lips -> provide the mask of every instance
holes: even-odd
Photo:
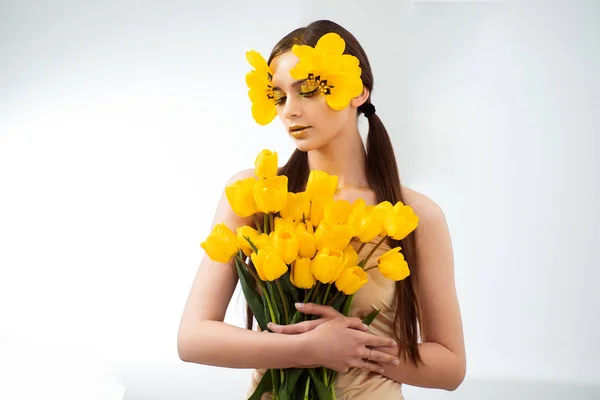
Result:
[[[290,126],[288,130],[290,131],[291,136],[297,139],[301,138],[305,136],[308,129],[312,127],[308,126],[305,126],[295,125],[294,126]]]

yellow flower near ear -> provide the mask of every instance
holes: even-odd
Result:
[[[316,251],[316,245],[313,228],[311,223],[308,220],[307,223],[299,223],[296,229],[296,235],[298,239],[299,247],[299,257],[306,258],[311,258],[315,255]]]
[[[282,259],[278,256],[273,247],[267,247],[259,250],[258,253],[252,253],[251,258],[261,280],[266,281],[272,281],[282,276],[287,270],[287,266]]]
[[[385,230],[388,236],[389,236],[396,240],[402,240],[417,228],[419,219],[410,206],[406,205],[399,201],[394,206],[388,215],[385,224]]]
[[[289,218],[296,221],[301,220],[303,217],[307,219],[310,217],[310,201],[307,193],[305,192],[294,193],[288,192],[286,204],[284,208],[280,211],[282,218]]]
[[[378,268],[381,274],[387,278],[395,281],[399,281],[404,279],[410,275],[410,271],[407,263],[402,253],[400,253],[401,247],[396,247],[381,255],[378,259]]]
[[[275,230],[272,241],[274,249],[281,259],[287,264],[291,264],[298,257],[298,253],[299,245],[298,239],[293,231],[288,229],[282,228],[284,229]]]
[[[232,230],[222,223],[215,226],[205,241],[201,243],[201,246],[205,251],[209,258],[215,261],[223,263],[229,262],[239,250],[239,245],[236,236]]]
[[[291,272],[290,277],[291,283],[295,286],[302,289],[308,289],[312,288],[316,284],[316,280],[311,270],[311,258],[298,258],[294,263],[291,268]]]
[[[262,125],[267,125],[276,117],[276,109],[273,91],[272,80],[272,72],[265,59],[256,51],[253,50],[246,53],[246,57],[248,61],[254,69],[246,74],[246,83],[249,89],[248,95],[252,103],[252,115],[256,122]]]
[[[245,178],[237,181],[227,186],[225,189],[226,196],[231,207],[235,214],[242,217],[247,217],[255,214],[258,210],[254,197],[254,187],[257,182],[256,178]]]
[[[286,176],[276,176],[266,179],[259,179],[254,186],[254,197],[258,210],[264,213],[278,212],[284,208],[287,198],[287,186],[288,180]]]
[[[325,97],[327,103],[334,110],[342,110],[348,106],[351,99],[360,95],[363,90],[363,84],[361,78],[361,70],[358,58],[348,54],[343,54],[346,46],[344,40],[337,34],[332,32],[324,35],[320,38],[314,48],[307,45],[294,45],[291,50],[300,59],[297,65],[290,71],[290,75],[297,80],[306,80],[301,90],[305,92],[316,90]]]
[[[323,204],[325,199],[333,198],[337,188],[338,182],[338,177],[334,175],[330,175],[323,171],[315,170],[310,170],[309,177],[307,183],[306,192],[310,200],[321,199]]]
[[[345,268],[335,282],[336,287],[346,295],[351,295],[355,293],[363,286],[368,282],[367,273],[361,268],[357,266]]]
[[[246,225],[240,227],[236,230],[238,243],[241,249],[246,256],[250,256],[253,250],[250,244],[246,238],[249,238],[252,243],[256,246],[257,242],[257,239],[259,235],[258,231],[251,227]]]
[[[333,283],[340,275],[344,267],[347,256],[342,251],[332,250],[325,248],[317,253],[313,259],[311,265],[311,271],[317,280],[323,283]]]
[[[255,163],[255,175],[260,178],[270,178],[278,174],[278,157],[277,153],[270,150],[264,149],[257,156]]]

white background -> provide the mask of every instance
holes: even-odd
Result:
[[[322,18],[333,19],[354,33],[369,55],[375,77],[373,101],[392,138],[404,184],[431,196],[445,211],[454,241],[457,288],[463,314],[468,363],[466,383],[455,393],[438,393],[440,398],[483,398],[473,382],[499,382],[494,392],[523,381],[539,390],[553,384],[574,391],[600,384],[600,262],[597,257],[600,193],[600,1],[425,2],[391,1],[298,2],[104,1],[0,1],[0,371],[6,379],[1,388],[13,398],[24,398],[23,381],[50,398],[43,379],[58,382],[59,390],[92,390],[94,379],[136,398],[148,393],[167,398],[242,398],[249,380],[249,370],[230,370],[183,363],[176,354],[176,334],[185,299],[203,253],[198,244],[208,235],[212,214],[225,181],[238,170],[251,167],[257,152],[266,147],[278,151],[282,164],[294,148],[278,121],[261,128],[251,118],[243,75],[249,70],[244,51],[254,48],[266,56],[278,39],[294,28]],[[226,321],[243,326],[243,298],[235,293]],[[432,398],[434,392],[406,387],[407,398]]]

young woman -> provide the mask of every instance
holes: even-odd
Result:
[[[286,326],[270,325],[271,334],[252,330],[251,319],[247,330],[222,322],[238,279],[235,266],[216,262],[205,256],[197,272],[182,317],[178,339],[179,356],[183,361],[224,367],[255,369],[248,393],[252,393],[265,369],[324,366],[340,372],[336,381],[337,399],[402,399],[402,384],[455,391],[464,379],[466,366],[461,316],[455,288],[452,244],[444,214],[436,203],[424,195],[401,185],[394,153],[389,136],[372,103],[373,75],[365,52],[353,35],[338,24],[323,20],[292,31],[278,42],[267,61],[272,74],[271,85],[274,108],[252,110],[258,123],[268,123],[277,114],[297,148],[279,173],[288,177],[288,190],[293,193],[304,190],[310,171],[317,169],[340,177],[336,198],[352,202],[360,198],[371,204],[400,201],[412,207],[419,218],[419,227],[401,242],[391,240],[378,248],[375,256],[399,245],[410,268],[410,277],[397,282],[383,279],[377,269],[368,271],[369,281],[355,296],[349,317],[344,317],[331,308],[309,303],[299,310],[304,313],[317,315],[321,318]],[[292,50],[294,45],[316,47],[320,39],[332,33],[343,39],[345,55],[353,56],[360,68],[356,79],[339,79],[335,82],[324,82],[311,75],[298,79],[299,56]],[[242,225],[252,225],[252,220],[235,216],[224,193],[214,216],[213,225],[223,222],[233,230]],[[357,126],[360,114],[368,119],[369,130],[365,148]],[[381,313],[367,329],[360,320],[374,308],[381,308]],[[233,176],[230,182],[254,176],[254,170],[245,170]],[[354,67],[344,64],[345,72]],[[335,48],[339,43],[334,40],[330,45]]]

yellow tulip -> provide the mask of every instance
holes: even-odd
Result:
[[[257,181],[255,178],[245,178],[237,181],[227,186],[225,189],[226,196],[231,207],[235,214],[242,217],[247,217],[259,212],[254,197],[254,188]]]
[[[298,253],[299,247],[298,239],[293,231],[288,229],[280,229],[274,231],[274,235],[272,240],[273,246],[276,252],[283,261],[287,264],[291,264],[298,257]]]
[[[346,295],[351,295],[355,293],[363,286],[368,282],[367,273],[361,268],[357,266],[352,266],[354,267],[345,268],[335,282],[336,287]]]
[[[344,251],[347,257],[347,259],[344,265],[344,268],[356,266],[358,263],[358,259],[359,257],[356,251],[352,245],[353,244],[349,244]]]
[[[310,214],[310,201],[306,192],[294,193],[288,192],[287,199],[285,207],[280,211],[282,218],[289,218],[296,221],[305,218],[309,218]]]
[[[330,200],[332,201],[327,201],[324,207],[324,219],[330,224],[346,224],[349,216],[351,212],[352,208],[351,204],[346,200]]]
[[[246,256],[250,256],[253,250],[246,237],[248,237],[253,244],[256,245],[257,240],[256,240],[259,235],[258,231],[251,227],[246,225],[240,227],[236,230],[238,243],[241,249]]]
[[[260,152],[257,157],[255,161],[255,175],[260,178],[270,178],[276,176],[278,172],[278,157],[277,153],[266,149]]]
[[[310,289],[315,285],[316,281],[315,277],[311,271],[311,258],[298,258],[292,266],[291,271],[290,277],[291,283],[295,286],[299,288],[306,289]]]
[[[301,223],[297,225],[296,231],[296,235],[298,239],[299,247],[299,257],[307,258],[311,258],[315,255],[316,251],[316,244],[312,225],[309,220],[305,223]]]
[[[410,206],[405,205],[401,202],[397,202],[389,213],[389,214],[385,223],[385,230],[386,234],[396,240],[402,240],[418,227],[418,217]]]
[[[347,255],[341,251],[325,248],[317,253],[313,259],[311,265],[311,271],[317,280],[323,283],[333,283],[340,275],[346,262]]]
[[[354,235],[353,229],[347,225],[331,225],[322,220],[315,232],[316,247],[318,251],[324,248],[328,248],[334,250],[339,250],[341,251],[345,249]]]
[[[276,218],[275,219],[274,228],[275,230],[284,229],[295,230],[298,223],[290,218],[282,218],[278,217]]]
[[[389,201],[385,201],[380,203],[375,206],[372,212],[372,218],[381,223],[384,224],[385,222],[388,218],[393,208],[393,206]]]
[[[322,197],[318,197],[311,201],[310,212],[310,221],[317,227],[324,217],[324,211],[326,203],[332,199]]]
[[[230,261],[240,249],[235,233],[223,223],[222,223],[215,226],[205,241],[201,243],[201,246],[209,257],[211,259],[218,262],[225,263]]]
[[[336,191],[338,183],[338,177],[334,175],[330,175],[323,171],[315,170],[311,170],[309,176],[307,183],[306,192],[312,202],[317,198],[323,199],[332,198]]]
[[[257,249],[261,249],[272,246],[272,241],[268,234],[263,233],[259,235],[254,239],[253,243]]]
[[[399,281],[404,279],[410,275],[410,271],[407,263],[402,253],[400,253],[401,247],[396,247],[378,257],[378,266],[380,273],[387,278],[395,281]]]
[[[261,280],[266,281],[272,281],[282,276],[287,270],[287,266],[282,259],[278,256],[273,247],[267,247],[259,250],[258,253],[252,253],[251,258]]]
[[[367,243],[371,241],[376,237],[380,235],[383,229],[383,223],[376,220],[374,215],[375,207],[373,206],[366,206],[364,202],[363,202],[353,208],[349,221],[354,231],[355,236],[363,243]]]
[[[287,198],[287,185],[288,181],[286,176],[276,176],[266,179],[259,179],[254,186],[254,198],[259,211],[266,213],[277,212],[284,208]]]

